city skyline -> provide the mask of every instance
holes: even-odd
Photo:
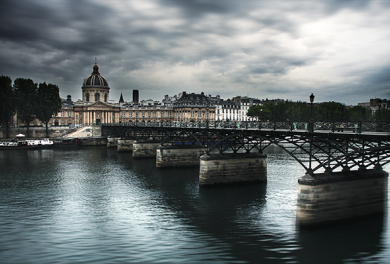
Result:
[[[82,82],[91,74],[96,57],[102,75],[110,84],[110,100],[118,101],[122,92],[125,101],[132,102],[132,90],[139,90],[140,100],[161,100],[166,93],[172,96],[183,91],[219,95],[225,99],[238,96],[299,101],[309,101],[309,94],[314,93],[316,102],[336,101],[350,105],[368,101],[372,98],[388,98],[390,94],[390,33],[388,26],[390,19],[390,3],[386,1],[208,1],[201,0],[185,1],[172,0],[150,1],[129,1],[117,0],[106,3],[102,1],[57,1],[29,0],[22,2],[5,0],[2,5],[0,20],[1,65],[0,75],[10,76],[13,80],[19,77],[32,79],[37,83],[45,81],[59,86],[62,99],[70,94],[74,100],[80,99]]]

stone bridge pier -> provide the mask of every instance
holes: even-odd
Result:
[[[199,166],[200,158],[205,152],[204,149],[201,145],[166,145],[162,146],[159,146],[156,151],[156,168],[171,167],[195,166]]]
[[[298,180],[299,186],[298,192],[297,215],[297,222],[301,225],[309,225],[324,224],[374,214],[383,213],[386,205],[388,193],[388,173],[380,169],[372,169],[363,171],[337,172],[332,174],[322,173],[324,174],[305,175]]]
[[[235,184],[257,182],[267,182],[267,157],[265,154],[255,153],[238,153],[236,154],[214,154],[200,156],[200,163],[199,184],[202,186],[224,184]]]
[[[135,158],[155,158],[156,156],[156,151],[158,146],[160,146],[160,142],[150,142],[138,141],[134,141],[133,144],[133,148],[132,157]]]

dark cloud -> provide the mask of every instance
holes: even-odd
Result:
[[[103,76],[107,78],[111,86],[111,98],[117,99],[122,91],[130,99],[132,89],[140,89],[141,96],[158,100],[165,94],[174,94],[182,91],[218,94],[226,98],[237,95],[242,91],[246,95],[257,97],[284,97],[288,99],[298,99],[315,89],[318,97],[339,100],[362,101],[374,94],[385,97],[389,90],[388,67],[379,66],[388,64],[389,49],[384,49],[376,64],[369,63],[365,57],[355,60],[363,54],[351,54],[351,61],[359,61],[359,65],[355,65],[342,56],[341,48],[359,45],[359,41],[344,38],[342,34],[350,34],[349,28],[371,28],[381,35],[380,42],[389,42],[388,30],[390,3],[385,1],[281,1],[186,0],[134,1],[115,0],[108,3],[86,0],[58,0],[54,1],[36,0],[15,1],[3,0],[0,12],[0,74],[13,77],[28,77],[37,82],[45,81],[59,84],[62,96],[73,93],[73,98],[79,97],[82,82],[91,72],[96,56]],[[344,11],[355,16],[350,20],[338,15]],[[330,22],[328,29],[322,25],[318,30],[313,25]],[[321,82],[312,78],[313,74],[327,80]],[[365,51],[373,54],[377,47]],[[361,41],[365,40],[368,36],[361,36]],[[305,29],[310,24],[311,32]],[[343,76],[352,76],[342,80]]]
[[[207,14],[225,14],[231,12],[235,5],[233,1],[224,1],[216,0],[212,1],[202,0],[188,0],[184,1],[178,0],[162,0],[161,3],[163,5],[168,5],[172,7],[180,8],[183,17],[190,18],[200,18]]]

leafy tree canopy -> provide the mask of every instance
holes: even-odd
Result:
[[[36,117],[46,125],[46,133],[48,136],[48,123],[51,117],[59,112],[61,108],[61,100],[59,94],[59,89],[57,85],[51,84],[41,83],[40,82],[37,92],[37,102],[39,106],[36,110]]]
[[[19,119],[23,121],[27,126],[27,137],[29,133],[29,125],[35,118],[36,111],[38,107],[37,100],[37,84],[30,79],[21,78],[17,78],[14,82],[14,86],[15,96],[17,98],[16,103],[16,107]]]
[[[12,85],[12,81],[10,77],[6,76],[0,76],[0,123],[2,123],[6,125],[6,135],[8,139],[9,137],[9,124],[12,120],[12,116],[13,116],[16,110],[14,93]]]

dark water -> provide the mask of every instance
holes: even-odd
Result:
[[[390,263],[390,243],[389,220],[387,209],[383,216],[370,217],[351,222],[313,229],[301,229],[296,224],[297,179],[304,174],[304,170],[291,158],[275,147],[268,149],[268,183],[248,186],[232,186],[212,188],[199,188],[198,183],[198,168],[168,169],[155,169],[155,160],[132,160],[131,153],[117,153],[115,149],[107,149],[103,147],[86,147],[78,150],[0,151],[0,263]]]

